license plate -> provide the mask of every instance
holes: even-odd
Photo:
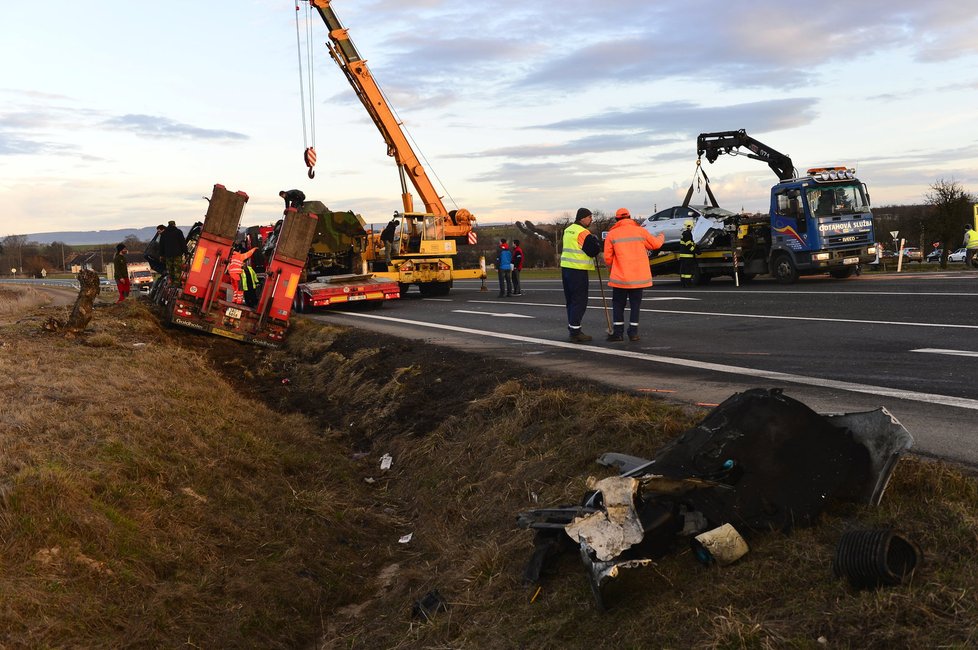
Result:
[[[240,319],[242,315],[242,310],[235,308],[228,308],[225,313],[227,317],[235,319]]]
[[[847,265],[858,264],[859,262],[859,258],[857,257],[852,257],[850,258],[844,258],[843,263],[843,264]]]
[[[352,295],[347,299],[350,301],[355,301],[366,300],[367,296],[365,295]]]

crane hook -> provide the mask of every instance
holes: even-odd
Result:
[[[314,167],[317,159],[316,152],[314,147],[307,147],[304,152],[304,161],[308,169],[307,174],[309,179],[314,179],[315,175]]]

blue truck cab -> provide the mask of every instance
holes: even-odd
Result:
[[[781,181],[771,189],[769,247],[765,256],[767,269],[760,265],[761,255],[753,256],[754,265],[744,271],[757,273],[770,272],[780,283],[792,283],[801,275],[829,273],[834,277],[845,278],[853,274],[859,265],[871,263],[876,257],[876,240],[869,195],[865,185],[857,179],[853,170],[842,167],[810,168],[804,176]],[[766,239],[754,228],[755,241]]]

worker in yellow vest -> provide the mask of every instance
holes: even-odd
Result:
[[[582,207],[577,212],[575,221],[564,230],[560,260],[561,276],[567,311],[569,337],[571,342],[582,343],[592,340],[590,336],[582,332],[581,322],[587,306],[588,297],[589,271],[595,268],[594,258],[601,252],[601,245],[597,238],[587,230],[593,220],[592,211]]]
[[[963,244],[966,249],[965,268],[967,269],[973,267],[973,261],[978,250],[978,233],[971,224],[965,224],[965,234]]]

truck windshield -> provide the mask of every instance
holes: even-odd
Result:
[[[846,185],[817,186],[808,190],[807,195],[808,201],[814,214],[818,216],[859,213],[869,212],[869,206],[860,184],[844,184]]]

